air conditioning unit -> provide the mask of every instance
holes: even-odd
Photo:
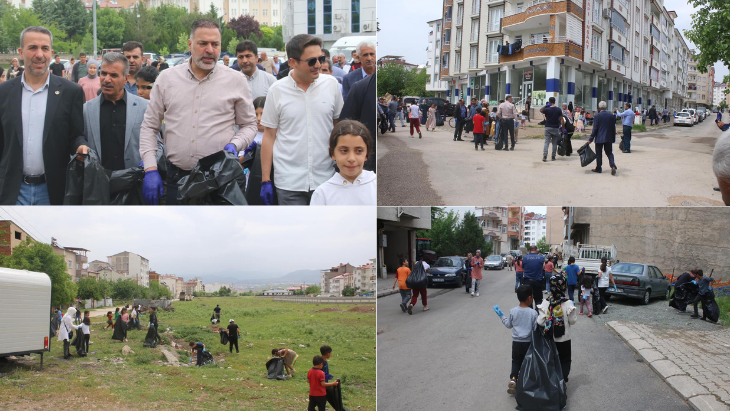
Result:
[[[609,9],[604,9],[603,12],[603,18],[608,19],[612,18],[611,17],[611,10]]]
[[[367,32],[372,31],[372,25],[368,23],[364,23],[366,24],[363,24],[363,31]]]
[[[333,25],[332,29],[333,29],[334,32],[340,32],[342,30],[340,25]]]

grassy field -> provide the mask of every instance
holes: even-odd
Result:
[[[722,296],[716,298],[720,311],[720,318],[722,321],[723,325],[730,326],[730,296]]]
[[[147,327],[140,331],[129,331],[127,343],[111,340],[112,330],[104,330],[103,318],[93,318],[90,355],[79,359],[72,346],[72,360],[62,360],[62,344],[53,337],[51,354],[45,356],[43,371],[38,370],[40,356],[0,364],[0,410],[42,410],[64,406],[82,406],[86,409],[113,407],[114,411],[159,409],[206,410],[304,410],[308,401],[308,384],[306,378],[313,357],[319,354],[319,347],[324,344],[331,346],[330,373],[341,380],[345,408],[367,411],[376,410],[376,314],[374,305],[349,305],[284,303],[250,297],[198,298],[190,302],[174,302],[175,312],[159,311],[158,316],[163,344],[155,349],[142,347]],[[292,348],[300,355],[293,378],[285,381],[267,380],[265,365],[274,346]],[[212,332],[209,319],[216,304],[222,307],[221,319],[225,324],[232,317],[241,328],[240,354],[229,354],[228,347],[220,344],[219,334]],[[172,349],[171,340],[186,347],[189,340],[202,341],[215,358],[217,364],[201,367],[182,365],[189,362],[189,350]],[[179,366],[168,365],[160,349],[166,349],[179,355]],[[135,352],[124,357],[121,352],[125,343]],[[144,315],[142,325],[150,318]]]

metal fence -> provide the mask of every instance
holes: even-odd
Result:
[[[376,298],[374,297],[363,298],[351,297],[310,297],[274,297],[273,300],[279,302],[311,303],[322,304],[376,304]]]

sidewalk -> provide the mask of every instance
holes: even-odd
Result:
[[[377,298],[385,297],[392,294],[399,293],[398,288],[392,289],[395,278],[395,273],[387,274],[387,279],[382,278],[378,277],[377,280]]]
[[[712,331],[700,331],[657,328],[636,323],[620,321],[613,321],[606,324],[612,329],[670,386],[682,396],[696,411],[730,411],[730,345],[730,328],[719,327]]]

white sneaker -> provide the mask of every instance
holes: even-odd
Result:
[[[602,311],[602,313],[606,313],[606,312],[608,308],[608,306],[606,306]]]
[[[474,297],[475,296],[474,292],[471,292],[471,297]]]
[[[424,307],[423,310],[423,311],[427,311],[430,309],[428,307]]]
[[[479,297],[479,293],[476,293],[476,297]]]

